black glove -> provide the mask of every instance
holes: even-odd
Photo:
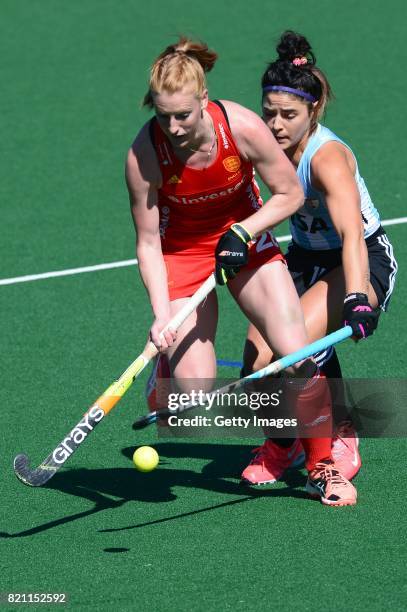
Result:
[[[379,315],[369,304],[367,295],[363,293],[353,293],[347,295],[344,300],[343,317],[344,325],[350,325],[352,328],[353,336],[358,339],[365,338],[373,334],[374,331],[377,327]]]
[[[227,281],[234,278],[241,268],[248,263],[248,244],[253,238],[246,229],[240,224],[233,224],[229,230],[221,236],[215,250],[216,265],[215,270],[216,280],[219,285],[225,285]]]

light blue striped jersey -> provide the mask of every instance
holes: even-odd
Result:
[[[314,189],[311,183],[311,162],[314,155],[326,142],[337,141],[344,145],[353,153],[349,146],[345,143],[330,130],[319,123],[316,130],[310,138],[300,160],[297,170],[297,174],[301,182],[305,196],[304,205],[290,218],[290,229],[294,241],[303,248],[311,250],[326,250],[340,248],[342,245],[341,240],[334,227],[326,203],[325,197],[323,193]],[[356,163],[355,179],[359,190],[361,203],[361,213],[364,225],[365,239],[373,234],[380,225],[380,216],[372,202],[364,181],[360,174]]]

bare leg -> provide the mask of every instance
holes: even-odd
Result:
[[[263,266],[255,270],[241,271],[233,281],[229,283],[229,289],[241,308],[248,318],[258,329],[277,356],[285,355],[300,349],[308,343],[303,315],[297,293],[292,280],[286,266],[283,262],[278,261]]]
[[[176,342],[167,351],[171,371],[177,383],[181,383],[182,391],[188,392],[197,385],[193,383],[191,388],[184,379],[192,379],[196,384],[196,380],[208,380],[208,382],[216,376],[216,360],[214,348],[214,341],[216,332],[218,315],[218,308],[216,292],[212,291],[206,299],[186,320],[178,330]],[[171,317],[176,314],[189,299],[183,298],[171,302]]]

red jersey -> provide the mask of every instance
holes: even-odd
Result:
[[[152,124],[154,146],[156,151],[162,178],[162,186],[158,192],[158,204],[160,212],[160,230],[163,253],[173,253],[186,250],[214,249],[220,236],[234,223],[240,221],[249,216],[262,205],[259,189],[254,179],[254,172],[252,163],[243,159],[235,143],[224,113],[216,103],[209,101],[207,110],[212,119],[217,139],[217,153],[215,161],[203,169],[196,169],[182,163],[175,155],[169,140],[161,129],[157,121]]]
[[[162,249],[167,271],[170,300],[191,296],[213,271],[215,266],[215,248],[220,237],[232,224],[243,220],[255,212],[263,204],[255,178],[252,163],[243,159],[232,136],[224,109],[219,103],[209,102],[207,110],[212,119],[217,141],[217,153],[215,161],[203,169],[194,169],[178,160],[168,139],[154,118],[150,124],[150,133],[157,156],[162,177],[162,185],[158,192],[158,205],[160,213],[160,230]],[[268,230],[256,241],[250,244],[248,269],[254,269],[264,264],[284,258],[272,233]]]

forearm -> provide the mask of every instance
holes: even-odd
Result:
[[[289,194],[278,194],[274,195],[258,210],[254,214],[242,221],[243,225],[252,236],[260,236],[265,230],[273,228],[288,218],[298,210],[302,206],[304,198],[303,193],[301,189],[295,189]]]
[[[368,294],[369,282],[370,276],[369,269],[368,254],[365,239],[361,233],[358,237],[344,236],[342,248],[342,262],[345,280],[345,290],[347,295],[351,293],[363,293]]]
[[[361,230],[361,237],[352,239],[342,239],[343,249],[343,267],[345,279],[345,290],[346,296],[344,301],[343,314],[343,323],[352,327],[353,337],[356,341],[367,337],[374,333],[377,327],[379,315],[369,302],[368,294],[369,282],[369,269],[367,247]]]
[[[148,293],[151,305],[155,318],[165,319],[170,317],[170,306],[167,281],[167,275],[166,268],[161,249],[147,243],[138,243],[136,249],[139,267],[140,275]]]

